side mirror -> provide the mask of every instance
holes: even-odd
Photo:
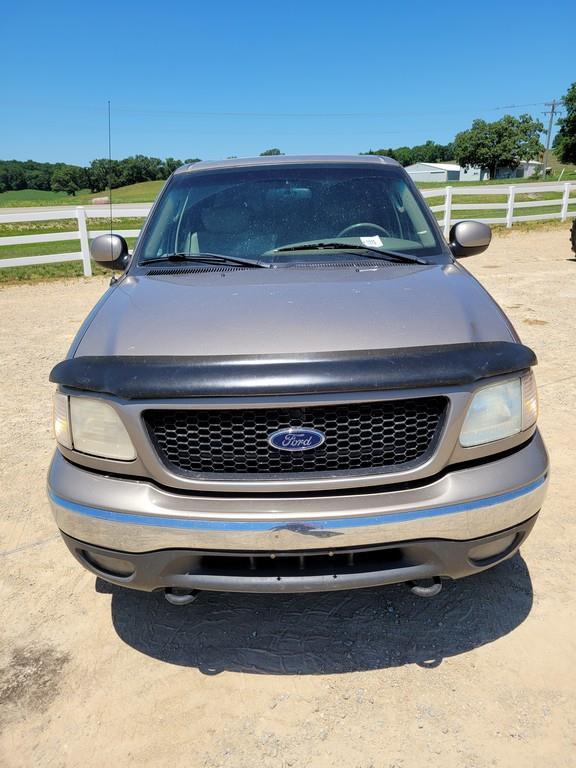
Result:
[[[449,235],[449,245],[453,255],[458,258],[478,254],[486,250],[490,243],[492,234],[490,227],[483,223],[473,220],[460,222],[452,226]]]
[[[124,271],[127,266],[130,257],[127,244],[124,238],[118,235],[112,234],[105,234],[97,237],[92,240],[90,244],[90,252],[93,259],[101,266],[114,270]]]

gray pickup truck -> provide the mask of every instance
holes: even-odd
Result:
[[[85,568],[113,584],[144,590],[163,590],[171,603],[186,604],[201,590],[287,592],[334,590],[407,582],[417,595],[437,594],[442,581],[478,573],[512,556],[532,529],[545,497],[549,459],[537,426],[537,396],[532,368],[537,362],[496,303],[456,259],[483,251],[491,241],[488,226],[467,220],[453,225],[447,245],[435,220],[405,171],[393,160],[380,157],[293,156],[204,162],[179,168],[167,182],[147,220],[131,256],[122,237],[106,234],[91,242],[94,260],[121,273],[84,321],[65,360],[54,367],[56,452],[49,472],[48,491],[56,521],[69,550]]]

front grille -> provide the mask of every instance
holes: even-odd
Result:
[[[143,416],[153,442],[163,462],[174,471],[186,474],[203,475],[313,473],[363,471],[392,471],[422,463],[433,451],[443,424],[447,401],[444,396],[390,401],[293,408],[231,409],[219,410],[147,410]],[[326,441],[316,449],[294,452],[281,451],[267,444],[270,433],[289,427],[307,427],[322,431]]]

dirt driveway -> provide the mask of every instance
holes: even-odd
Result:
[[[512,318],[524,341],[538,352],[542,428],[552,456],[553,472],[549,496],[536,530],[516,558],[490,573],[449,584],[435,600],[416,599],[402,586],[345,593],[279,597],[206,594],[186,609],[172,607],[160,596],[123,592],[97,581],[75,564],[56,534],[45,496],[45,474],[52,450],[50,368],[63,356],[79,323],[105,287],[103,278],[18,287],[0,290],[1,397],[0,592],[0,765],[7,767],[110,766],[114,765],[261,768],[341,766],[345,768],[502,767],[576,767],[576,616],[574,592],[576,525],[575,479],[576,449],[576,265],[569,250],[567,228],[498,236],[488,252],[465,263],[485,283]]]

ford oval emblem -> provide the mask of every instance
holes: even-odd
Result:
[[[310,450],[318,447],[325,442],[325,435],[321,432],[314,429],[302,427],[280,429],[268,436],[268,442],[271,446],[279,450],[288,451],[301,451]]]

